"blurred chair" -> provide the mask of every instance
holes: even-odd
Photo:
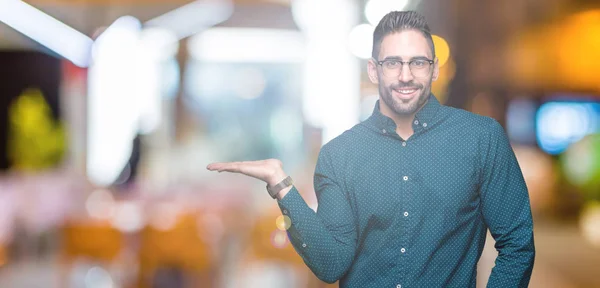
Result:
[[[120,231],[112,226],[110,222],[106,221],[67,221],[61,230],[61,251],[60,255],[61,271],[60,287],[69,287],[67,279],[73,267],[73,264],[78,260],[89,260],[109,267],[117,261],[125,245],[125,235]]]
[[[259,216],[249,233],[248,245],[244,257],[242,269],[247,269],[254,270],[253,266],[266,265],[264,269],[276,269],[281,273],[282,281],[291,282],[283,284],[287,287],[307,287],[311,288],[338,287],[337,283],[330,286],[318,279],[306,265],[303,260],[295,250],[288,237],[285,225],[281,220],[276,224],[278,217],[284,217],[275,205],[273,208]],[[293,271],[293,275],[289,275],[289,271]],[[261,277],[257,275],[252,275],[254,276]]]
[[[165,229],[160,229],[148,224],[142,231],[140,236],[139,269],[138,287],[214,287],[217,269],[211,253],[211,248],[201,236],[201,224],[196,213],[186,213],[178,216],[173,224]]]

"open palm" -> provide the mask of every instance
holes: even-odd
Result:
[[[285,178],[283,170],[283,165],[281,161],[277,159],[268,159],[264,160],[250,161],[226,162],[220,162],[212,163],[207,166],[207,169],[211,171],[225,172],[240,173],[266,182],[271,185],[273,185]]]

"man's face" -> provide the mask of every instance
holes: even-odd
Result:
[[[389,70],[384,74],[383,70],[385,65],[380,67],[372,58],[369,62],[368,70],[370,79],[374,84],[378,84],[379,93],[384,105],[387,105],[388,111],[396,113],[399,116],[407,116],[414,115],[426,102],[430,94],[432,81],[436,81],[439,71],[438,62],[435,58],[435,63],[431,65],[426,63],[426,73],[413,73],[407,63],[403,64],[396,70]],[[381,44],[380,52],[376,60],[381,61],[388,59],[394,59],[406,62],[416,59],[426,59],[433,60],[431,49],[425,37],[419,31],[413,30],[406,30],[385,36]],[[396,71],[399,73],[388,73],[391,71]]]

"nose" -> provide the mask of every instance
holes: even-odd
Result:
[[[400,73],[398,77],[401,82],[408,82],[414,79],[408,63],[403,63],[401,67]]]

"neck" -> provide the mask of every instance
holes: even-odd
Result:
[[[416,113],[425,106],[427,102],[420,106],[414,113],[408,114],[399,114],[395,112],[390,108],[380,99],[379,104],[380,112],[384,115],[390,118],[395,122],[396,126],[396,130],[397,134],[401,136],[402,138],[407,139],[414,133],[412,124],[415,118]]]
[[[423,103],[414,113],[408,114],[399,114],[394,111],[390,108],[380,99],[379,103],[380,113],[390,118],[395,122],[398,127],[405,126],[411,126],[417,112],[424,107],[427,103],[427,102]]]

